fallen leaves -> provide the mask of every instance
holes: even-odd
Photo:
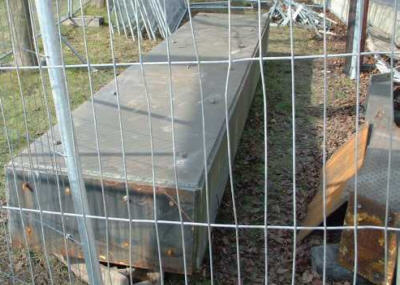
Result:
[[[290,63],[270,62],[267,66],[267,78],[272,79],[267,82],[268,105],[268,182],[268,212],[267,221],[268,225],[290,226],[294,225],[293,216],[293,196],[291,96],[290,86],[291,82]],[[298,225],[305,214],[308,203],[320,187],[322,162],[323,116],[323,62],[315,60],[296,62],[296,196],[296,218]],[[238,217],[238,223],[264,225],[264,136],[263,107],[262,93],[255,98],[245,129],[235,162],[234,173],[234,184]],[[267,256],[269,284],[291,284],[293,253],[293,229],[269,229],[267,239],[267,255],[265,255],[265,237],[263,230],[239,230],[240,260],[245,273],[244,284],[264,284],[265,256]],[[328,96],[326,136],[328,157],[352,135],[355,129],[356,100],[354,83],[342,73],[344,62],[344,58],[329,58],[328,63]],[[236,284],[236,250],[233,230],[216,229],[213,234],[214,258],[214,271],[216,280],[223,280],[223,284]],[[311,270],[310,253],[311,247],[322,243],[322,236],[314,233],[296,248],[296,284],[322,285],[321,277]],[[345,46],[344,25],[336,25],[333,31],[338,35],[329,37],[328,46],[331,52],[343,52]],[[229,185],[223,199],[224,207],[220,209],[218,219],[227,222],[234,223]],[[363,111],[369,76],[365,74],[361,78],[359,111]]]

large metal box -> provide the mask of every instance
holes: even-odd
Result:
[[[367,106],[365,117],[371,127],[365,159],[362,167],[357,174],[357,181],[354,176],[347,184],[345,191],[350,194],[347,212],[344,225],[353,226],[355,221],[360,226],[379,226],[384,227],[387,214],[387,227],[399,227],[400,223],[400,129],[395,119],[398,115],[399,109],[395,103],[398,99],[394,93],[392,96],[390,73],[371,76],[369,87]],[[363,229],[357,233],[357,245],[358,249],[357,264],[358,262],[357,273],[374,284],[391,284],[394,277],[398,246],[398,237],[395,231],[387,231],[387,243],[385,243],[385,230]],[[342,231],[340,247],[339,263],[350,270],[354,270],[354,230]],[[354,214],[354,197],[357,193],[357,220]],[[385,267],[385,252],[387,248],[387,265]]]
[[[153,197],[153,184],[148,114],[145,87],[140,67],[135,64],[117,76],[124,144],[122,149],[116,91],[114,80],[95,94],[94,105],[97,116],[97,124],[103,179],[99,170],[93,114],[91,101],[84,103],[73,112],[73,117],[86,187],[88,192],[90,215],[105,216],[116,218],[128,218],[126,186],[129,190],[131,219],[141,220],[132,223],[132,242],[131,265],[143,268],[159,268],[154,220],[154,196],[156,200],[158,220],[179,221],[175,180],[174,175],[168,65],[150,64],[143,67],[152,111],[152,135],[154,146],[155,194]],[[18,207],[16,192],[20,193],[21,207],[42,210],[44,236],[48,251],[82,257],[76,219],[67,213],[74,213],[57,127],[54,126],[54,140],[49,132],[31,144],[30,148],[22,152],[6,167],[9,207]],[[198,49],[201,60],[215,62],[201,64],[201,75],[205,100],[205,122],[211,220],[215,219],[228,177],[228,168],[224,97],[228,63],[228,14],[198,14],[193,21]],[[197,65],[182,64],[172,64],[172,82],[176,149],[177,185],[181,200],[184,222],[206,222],[206,201],[202,139],[202,122],[199,77]],[[233,157],[236,152],[256,87],[260,77],[258,59],[233,62],[227,94],[230,122],[230,133]],[[255,58],[258,54],[258,20],[256,14],[248,15],[232,15],[232,59]],[[183,273],[183,256],[180,224],[158,223],[164,271]],[[23,231],[27,234],[30,247],[40,249],[42,245],[41,226],[39,213],[33,212],[23,215],[25,226],[23,230],[18,211],[14,209],[10,211],[9,224],[14,244],[23,244]],[[109,263],[129,265],[129,222],[108,220],[109,248]],[[192,272],[201,264],[207,245],[207,227],[185,225],[184,231],[188,272]],[[196,61],[190,26],[187,22],[171,37],[170,44],[172,61]],[[94,218],[93,223],[98,253],[100,261],[107,261],[106,220]],[[165,41],[151,51],[144,59],[148,62],[167,62]],[[265,50],[268,31],[268,18],[262,18],[262,39]],[[63,222],[69,239],[68,246],[64,247]],[[64,217],[46,211],[65,212]],[[125,151],[125,162],[122,155]]]

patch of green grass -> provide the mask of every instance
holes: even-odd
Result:
[[[18,76],[17,71],[0,72],[0,91],[6,119],[6,126],[14,155],[26,146],[28,137],[31,142],[44,133],[49,127],[56,122],[54,107],[52,101],[50,86],[47,73],[47,69],[43,69],[42,75],[38,70],[30,71],[21,71]],[[86,31],[89,59],[91,63],[112,63],[109,36],[109,29],[107,25],[99,28],[87,28]],[[66,74],[70,101],[73,109],[80,105],[90,97],[89,80],[87,68],[67,68]],[[115,57],[118,62],[132,62],[137,61],[138,57],[137,43],[124,36],[114,35]],[[62,26],[62,34],[80,55],[86,59],[86,54],[84,44],[83,32],[82,27]],[[113,79],[113,68],[106,68],[92,72],[92,80],[94,92],[109,82]],[[5,165],[10,159],[6,137],[0,135],[0,164]],[[63,45],[64,60],[67,65],[81,63],[68,47]],[[4,172],[0,170],[0,199],[5,199],[4,184]],[[157,42],[144,40],[141,45],[144,53],[157,44]],[[98,14],[100,11],[88,6],[88,14]],[[1,120],[0,127],[4,129],[3,119]],[[122,72],[124,68],[119,68],[118,73]],[[48,103],[48,109],[45,103],[46,99]],[[44,84],[44,93],[41,85]]]
[[[5,7],[5,0],[0,0],[0,57],[11,50],[11,43],[9,42],[8,23],[8,18],[7,13]],[[0,59],[0,64],[6,61],[9,57],[8,57],[1,60]]]
[[[283,102],[279,102],[276,106],[276,109],[277,111],[287,115],[290,115],[292,107],[292,106],[291,102],[285,101],[281,101]]]

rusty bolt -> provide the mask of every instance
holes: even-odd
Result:
[[[129,247],[129,243],[126,241],[124,242],[123,242],[122,246],[125,248]]]
[[[65,190],[65,194],[69,195],[71,192],[71,191],[70,187],[66,187]]]
[[[32,232],[32,228],[31,227],[28,227],[27,226],[26,231],[29,236]]]
[[[174,255],[174,250],[172,248],[168,248],[170,249],[167,249],[167,255],[171,257],[172,256]]]
[[[212,97],[208,99],[208,102],[211,104],[215,104],[217,102],[216,98]]]
[[[33,192],[33,190],[29,183],[25,182],[22,184],[22,190],[24,191],[28,191]]]

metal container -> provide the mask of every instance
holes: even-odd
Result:
[[[89,202],[89,207],[95,234],[99,260],[129,266],[130,242],[132,247],[131,256],[131,265],[142,268],[157,269],[159,265],[154,220],[152,167],[146,95],[140,66],[135,65],[128,68],[118,76],[118,96],[114,80],[98,91],[94,97],[102,168],[102,176],[99,169],[91,101],[84,103],[73,112],[73,116]],[[151,118],[153,130],[152,135],[154,147],[155,193],[157,208],[157,219],[165,221],[179,221],[177,189],[181,200],[183,221],[206,223],[206,201],[202,136],[203,138],[199,77],[197,66],[192,64],[172,64],[172,84],[174,112],[174,127],[176,150],[177,188],[174,175],[168,65],[144,65],[144,70],[152,111]],[[25,230],[21,225],[19,214],[16,194],[18,190],[22,207],[42,210],[46,244],[50,252],[81,257],[76,218],[69,213],[74,213],[57,126],[52,129],[56,138],[49,140],[50,132],[33,142],[28,150],[21,152],[6,168],[10,220],[9,224],[14,244],[23,245],[23,230],[27,235],[31,248],[41,250],[41,229],[38,211],[24,214]],[[228,160],[225,118],[225,86],[228,63],[201,63],[201,74],[205,106],[205,128],[211,222],[215,219],[228,177]],[[258,60],[244,60],[233,63],[227,91],[232,157],[236,152],[260,75]],[[201,61],[228,60],[228,14],[199,14],[192,20]],[[232,60],[258,56],[258,23],[257,14],[249,15],[232,15]],[[165,271],[183,273],[183,255],[180,223],[169,224],[158,222],[162,265]],[[207,246],[207,227],[202,226],[184,225],[184,231],[187,269],[190,274],[200,266]],[[186,23],[170,39],[171,61],[196,61],[190,25]],[[167,62],[165,40],[145,57],[146,62]],[[118,221],[112,218],[128,218],[126,186],[129,190],[130,218],[136,220],[132,223],[131,242],[129,238],[129,222]],[[117,102],[119,97],[120,102],[126,169],[125,176]],[[106,220],[97,217],[105,216],[103,201],[103,188],[108,220],[109,248],[109,257],[106,250]],[[268,31],[268,18],[262,18],[262,39],[265,50]],[[64,247],[63,221],[67,234],[68,246]],[[61,216],[50,212],[64,212],[63,220]],[[33,167],[29,162],[30,155]]]
[[[393,120],[399,111],[393,103],[390,73],[371,76],[368,95],[367,108],[365,116],[371,128],[364,164],[357,174],[357,181],[354,176],[347,184],[345,191],[350,195],[345,221],[345,225],[354,226],[354,196],[357,195],[357,226],[378,226],[385,227],[387,214],[387,227],[399,227],[400,223],[400,136],[400,129]],[[358,261],[357,273],[374,284],[391,284],[394,277],[398,243],[396,232],[390,230],[387,234],[387,243],[385,243],[385,235],[384,230],[363,229],[357,233]],[[339,260],[340,264],[350,270],[354,270],[354,230],[343,230],[341,238]],[[385,247],[387,248],[387,269],[385,265]]]

